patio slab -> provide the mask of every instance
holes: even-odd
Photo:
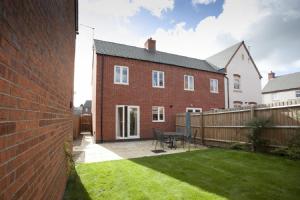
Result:
[[[184,149],[180,146],[176,149],[170,149],[165,146],[165,152],[158,153],[154,153],[155,145],[151,144],[154,142],[151,140],[136,141],[116,142],[110,142],[99,144],[94,143],[94,140],[90,133],[82,133],[82,138],[73,142],[73,156],[76,163],[84,163],[101,162],[105,161],[125,159],[142,157],[149,156],[155,156],[169,154],[178,153],[188,151],[187,145]],[[198,145],[191,145],[191,150],[201,149],[205,149],[206,147]],[[157,145],[157,149],[160,149],[159,145]]]

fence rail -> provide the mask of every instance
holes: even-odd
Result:
[[[232,143],[236,142],[247,143],[249,138],[247,137],[251,130],[247,125],[248,122],[255,117],[262,118],[269,118],[274,125],[265,129],[262,134],[262,137],[270,142],[270,146],[286,146],[291,138],[300,130],[300,103],[298,104],[282,105],[276,107],[272,106],[249,107],[247,108],[209,111],[195,114],[191,113],[191,126],[192,134],[204,144],[221,146],[228,145],[228,143]],[[185,113],[181,113],[176,115],[176,128],[178,129],[186,127]]]

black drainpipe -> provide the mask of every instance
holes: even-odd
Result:
[[[103,87],[104,89],[103,85],[104,81],[103,82],[104,74],[104,55],[102,55],[101,66],[101,107],[100,105],[101,109],[101,114],[100,112],[101,119],[100,123],[101,127],[101,138],[100,142],[103,143]]]
[[[230,104],[229,101],[229,80],[227,76],[225,74],[225,78],[227,79],[227,103],[228,109]]]

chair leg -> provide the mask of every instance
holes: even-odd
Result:
[[[155,151],[157,146],[158,141],[159,140],[156,140],[155,145]]]

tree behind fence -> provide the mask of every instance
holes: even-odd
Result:
[[[271,146],[286,146],[291,138],[300,131],[300,104],[295,104],[293,105],[288,105],[272,107],[250,107],[237,110],[237,109],[213,111],[204,112],[199,114],[191,114],[191,124],[192,134],[197,136],[195,137],[204,143],[204,144],[222,146],[237,142],[248,143],[248,138],[247,136],[251,130],[246,124],[255,117],[262,118],[268,118],[273,122],[273,126],[264,130],[262,136],[263,138],[268,140]],[[177,114],[176,119],[176,127],[179,128],[185,127],[185,113]]]

